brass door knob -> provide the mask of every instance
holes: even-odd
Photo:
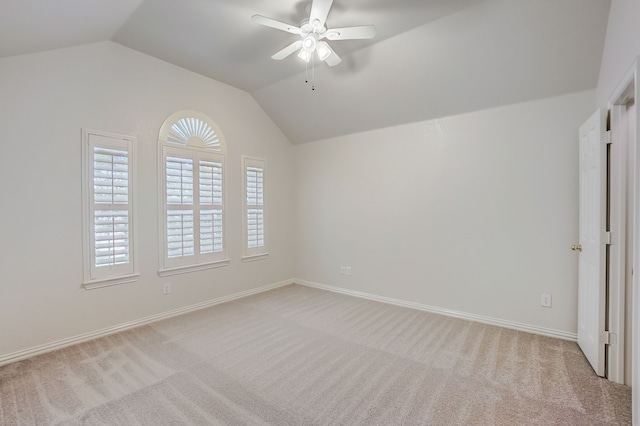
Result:
[[[578,245],[572,245],[571,248],[573,251],[577,251],[581,252],[582,251],[582,247],[579,243]]]

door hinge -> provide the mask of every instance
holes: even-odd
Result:
[[[613,239],[612,232],[610,231],[605,231],[603,235],[603,244],[610,245],[614,244],[613,243]]]
[[[601,344],[610,345],[616,345],[617,343],[617,336],[616,334],[609,331],[605,331],[601,333]]]
[[[611,144],[612,142],[612,137],[611,130],[606,130],[603,135],[602,142],[605,144]]]

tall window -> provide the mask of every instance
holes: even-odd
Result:
[[[265,161],[261,159],[248,157],[244,156],[242,160],[243,164],[243,185],[244,189],[243,206],[243,232],[244,236],[243,253],[243,260],[255,260],[264,258],[268,255],[266,250],[265,201]]]
[[[135,138],[93,131],[83,131],[83,170],[84,272],[84,286],[88,289],[134,281],[137,275],[136,270],[134,243],[134,208],[133,198]]]
[[[224,143],[221,132],[209,118],[195,111],[181,111],[168,118],[163,125],[160,132],[160,148],[161,198],[160,213],[162,229],[162,240],[160,258],[161,268],[159,272],[161,276],[223,266],[229,263],[226,254],[225,236],[224,185]]]

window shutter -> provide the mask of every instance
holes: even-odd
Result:
[[[171,125],[170,129],[166,137],[168,142],[186,145],[191,137],[196,137],[202,141],[207,148],[219,151],[221,150],[220,138],[212,126],[200,118],[192,117],[186,117],[180,119]]]
[[[222,163],[202,160],[199,160],[199,178],[200,204],[208,206],[218,205],[218,206],[222,205]]]
[[[200,251],[202,254],[209,253],[217,253],[223,251],[222,226],[222,210],[217,209],[215,210],[201,210],[200,223]]]
[[[245,192],[243,206],[244,204],[244,257],[254,257],[266,254],[265,217],[265,205],[264,184],[265,164],[264,160],[257,159],[253,158],[243,157],[244,181],[244,188]]]
[[[248,248],[264,247],[264,212],[263,203],[264,199],[263,176],[263,169],[255,166],[249,166],[246,168],[247,216],[247,242]]]
[[[90,288],[97,283],[104,281],[118,281],[135,273],[133,254],[133,234],[132,230],[133,216],[132,190],[133,186],[131,172],[133,161],[133,138],[96,132],[85,131],[83,144],[85,167],[83,174],[83,179],[86,189],[84,201],[85,219],[85,287]]]
[[[194,177],[193,170],[193,160],[190,158],[184,158],[172,156],[166,156],[166,192],[167,204],[174,205],[194,205],[193,195]]]
[[[166,171],[166,199],[167,205],[176,208],[182,206],[194,206],[194,173],[193,160],[189,158],[176,156],[166,156],[165,165]],[[194,212],[192,208],[181,210],[167,209],[166,218],[167,258],[176,258],[194,255]]]
[[[207,116],[197,111],[186,110],[176,112],[166,119],[159,131],[160,173],[160,215],[163,219],[160,224],[161,242],[159,276],[165,276],[229,265],[229,261],[226,257],[224,199],[224,154],[226,150],[226,143],[218,126]]]
[[[172,258],[190,256],[194,256],[194,217],[193,210],[167,210],[167,257]]]
[[[112,149],[96,146],[94,149],[93,182],[94,190],[94,202],[97,204],[128,204],[129,196],[129,171],[128,167],[129,157],[127,150],[117,149]]]
[[[94,267],[120,265],[129,263],[129,217],[127,207],[129,203],[129,155],[127,150],[107,148],[94,145],[93,164],[94,226],[93,225],[95,246],[94,257]],[[121,206],[117,211],[111,208],[117,206]]]
[[[200,254],[223,252],[223,213],[222,215],[223,185],[222,179],[223,173],[223,166],[221,162],[217,162],[204,160],[199,160],[199,185],[200,191],[199,196],[200,204],[203,208],[200,214]],[[216,207],[212,209],[204,209],[207,207]]]
[[[164,268],[181,268],[213,262],[224,257],[223,218],[223,160],[220,154],[207,153],[200,149],[183,148],[163,146],[164,168],[164,226],[165,250],[162,258]]]
[[[94,215],[95,267],[129,264],[129,222],[128,211],[124,210],[117,211],[109,210],[96,210]]]

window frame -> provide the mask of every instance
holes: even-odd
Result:
[[[128,283],[137,281],[139,274],[138,270],[136,237],[137,233],[137,175],[137,151],[136,137],[92,130],[82,129],[82,206],[83,240],[83,279],[82,286],[87,290]],[[94,152],[96,147],[107,149],[127,150],[127,190],[128,198],[126,208],[122,208],[123,204],[111,204],[109,208],[103,209],[104,204],[95,203],[94,193],[95,189],[94,172]],[[128,262],[125,264],[96,267],[95,221],[95,211],[118,210],[127,211],[128,221]]]
[[[267,248],[267,222],[266,181],[266,160],[262,158],[245,155],[241,157],[242,167],[242,206],[243,240],[242,244],[243,250],[242,261],[245,262],[266,259],[269,255]],[[247,172],[249,167],[254,167],[262,169],[262,202],[261,206],[262,210],[263,245],[256,247],[249,247],[248,209],[256,207],[248,204],[248,197]]]
[[[229,265],[228,251],[226,203],[226,145],[222,133],[217,125],[209,118],[203,114],[196,111],[187,110],[176,112],[166,119],[160,130],[158,149],[158,177],[159,261],[158,275],[163,277],[220,267]],[[194,255],[170,258],[168,253],[167,212],[173,209],[167,202],[166,156],[176,156],[182,158],[190,158],[193,162],[193,183],[194,199],[192,204],[194,227]],[[222,165],[222,204],[220,208],[222,212],[222,251],[204,254],[200,253],[199,234],[198,230],[200,225],[198,218],[201,210],[214,210],[213,206],[196,205],[196,201],[199,197],[199,179],[198,172],[200,160],[213,161]],[[195,135],[177,140],[170,130],[184,119],[189,120],[195,120],[202,124],[207,125],[215,137],[215,145],[209,145],[205,139]]]

